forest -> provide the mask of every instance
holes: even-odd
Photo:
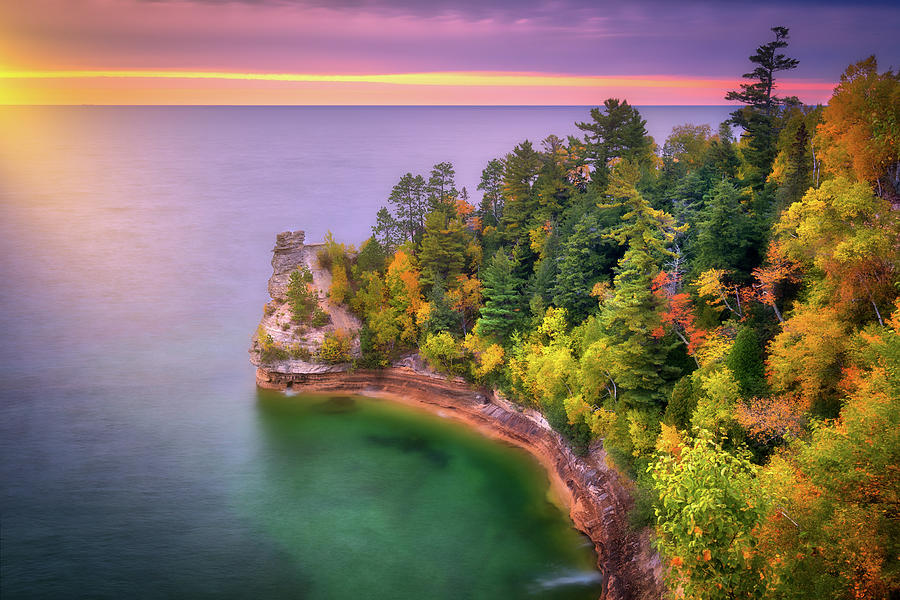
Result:
[[[826,106],[810,106],[777,94],[777,79],[799,65],[788,53],[789,30],[775,26],[771,40],[755,49],[741,88],[726,93],[736,110],[715,132],[707,125],[680,124],[661,144],[649,137],[639,110],[624,100],[609,98],[576,125],[583,135],[523,142],[485,166],[476,192],[456,188],[452,164],[437,163],[428,175],[403,174],[375,219],[371,237],[356,250],[327,238],[325,257],[333,275],[331,299],[348,305],[362,319],[360,368],[380,368],[415,350],[435,369],[499,391],[520,405],[536,408],[581,452],[600,439],[613,466],[633,480],[636,501],[630,517],[633,528],[652,527],[674,598],[885,598],[900,595],[900,131],[900,75],[881,71],[874,56],[849,65]]]

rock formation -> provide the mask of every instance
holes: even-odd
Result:
[[[305,236],[305,232],[301,230],[292,232],[288,231],[277,234],[272,260],[273,274],[268,281],[268,293],[272,299],[285,297],[290,279],[290,273],[303,263],[303,256]]]
[[[306,244],[304,231],[286,231],[278,234],[272,260],[273,273],[268,282],[268,290],[271,300],[264,306],[264,313],[249,349],[251,363],[270,372],[291,375],[346,371],[350,364],[329,364],[315,361],[315,356],[327,335],[338,332],[351,338],[350,356],[358,356],[359,350],[358,331],[360,327],[359,321],[342,306],[331,302],[326,295],[331,285],[331,273],[318,264],[318,252],[325,246],[321,243]],[[302,267],[308,268],[314,278],[311,287],[315,290],[320,307],[329,317],[329,323],[318,327],[295,322],[287,296],[291,273]],[[279,352],[264,353],[259,335],[267,337],[271,347],[276,348]]]

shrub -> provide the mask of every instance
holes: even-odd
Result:
[[[420,351],[423,357],[435,370],[446,372],[452,372],[454,368],[454,364],[462,357],[462,353],[455,339],[448,332],[441,332],[434,334],[428,334],[425,340],[420,347]]]
[[[318,360],[329,363],[342,363],[350,361],[351,340],[350,336],[341,330],[337,330],[326,335],[321,346],[318,351],[316,356]]]
[[[287,298],[291,306],[293,321],[301,323],[308,321],[314,310],[318,305],[318,299],[317,295],[311,286],[313,280],[312,275],[308,268],[301,267],[291,273],[287,293]]]
[[[279,344],[273,340],[270,334],[267,333],[261,323],[257,331],[257,341],[260,351],[260,355],[261,361],[265,363],[282,360],[286,360],[289,356],[288,351]]]
[[[314,309],[310,321],[312,327],[317,328],[323,327],[327,325],[331,320],[330,315],[317,305]]]
[[[289,351],[292,359],[298,360],[309,361],[311,358],[311,352],[305,347],[298,343],[292,345]]]

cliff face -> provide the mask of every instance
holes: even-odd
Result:
[[[313,359],[328,334],[339,331],[351,338],[351,356],[359,356],[359,342],[356,334],[360,328],[360,322],[342,306],[332,303],[328,298],[327,293],[331,286],[331,273],[319,266],[317,254],[324,246],[320,243],[306,244],[304,231],[288,231],[277,234],[272,261],[273,273],[268,282],[268,291],[271,299],[267,304],[257,332],[253,337],[249,351],[251,363],[268,371],[290,375],[344,371],[348,368],[348,364],[326,364]],[[319,307],[328,314],[329,320],[327,324],[315,327],[294,322],[291,307],[286,298],[292,272],[303,267],[307,268],[313,276],[312,287],[318,298]],[[260,334],[268,337],[273,345],[284,352],[264,355],[259,338]]]
[[[627,513],[633,501],[629,492],[630,484],[606,464],[606,455],[600,443],[594,444],[586,457],[576,456],[562,437],[551,428],[539,413],[529,410],[521,411],[501,398],[474,389],[462,382],[449,380],[405,367],[396,367],[380,371],[291,374],[258,369],[257,382],[260,387],[275,389],[291,388],[299,391],[362,395],[385,398],[420,407],[463,422],[490,437],[502,440],[525,449],[539,460],[549,473],[553,486],[567,505],[574,524],[593,541],[598,557],[598,566],[604,576],[604,598],[611,600],[648,600],[663,598],[662,571],[658,555],[650,549],[649,534],[633,532],[627,525]]]
[[[273,257],[272,261],[273,273],[268,282],[268,292],[272,299],[285,297],[290,279],[290,273],[298,267],[303,261],[303,255],[305,236],[305,231],[287,231],[278,234],[276,238],[276,244],[273,250]]]

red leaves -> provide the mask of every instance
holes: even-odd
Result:
[[[706,337],[706,332],[695,326],[695,318],[690,298],[687,293],[677,291],[680,286],[680,279],[662,270],[653,280],[651,284],[651,290],[664,307],[661,317],[661,324],[651,333],[654,337],[659,338],[666,334],[666,324],[682,339],[688,348],[688,352],[692,354],[702,345]]]
[[[784,254],[778,244],[772,242],[767,249],[766,266],[755,268],[752,273],[757,282],[753,287],[755,291],[755,299],[772,307],[780,322],[784,322],[776,303],[776,290],[780,285],[797,281],[797,265]]]

